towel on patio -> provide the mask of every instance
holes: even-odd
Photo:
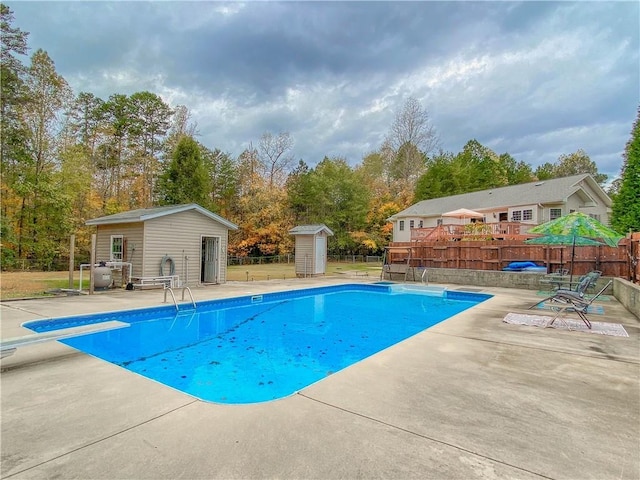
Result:
[[[628,337],[629,335],[621,324],[608,323],[604,322],[591,322],[592,328],[588,329],[586,325],[580,320],[565,318],[558,318],[551,326],[552,328],[606,335]],[[533,315],[516,313],[509,313],[504,317],[503,322],[511,324],[532,326],[545,327],[553,320],[552,316]]]

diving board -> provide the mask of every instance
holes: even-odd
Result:
[[[122,328],[130,326],[129,323],[114,320],[105,322],[66,328],[47,332],[31,334],[19,337],[16,337],[0,341],[0,359],[12,355],[18,347],[26,346],[45,342],[58,340],[93,333]]]

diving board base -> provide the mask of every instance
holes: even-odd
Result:
[[[31,334],[19,337],[11,338],[0,342],[0,359],[12,355],[20,347],[84,335],[99,332],[127,327],[131,325],[124,322],[113,320],[89,325],[85,325],[56,330],[48,332]]]

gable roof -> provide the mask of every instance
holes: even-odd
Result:
[[[331,236],[335,234],[324,224],[316,224],[314,225],[303,225],[297,226],[289,230],[289,234],[296,235],[300,235],[304,234],[309,235],[314,235],[322,231],[324,231]]]
[[[176,205],[132,210],[85,221],[85,225],[103,225],[125,223],[143,222],[147,220],[192,210],[194,210],[209,218],[218,222],[230,229],[234,230],[238,229],[238,226],[218,215],[196,204],[190,204]]]
[[[457,195],[421,201],[390,217],[389,221],[408,216],[430,216],[439,215],[443,212],[460,208],[471,208],[477,211],[497,209],[523,205],[544,204],[554,204],[566,202],[567,198],[577,192],[590,198],[583,186],[585,182],[589,184],[593,190],[598,193],[598,201],[608,207],[611,207],[611,199],[589,173],[570,176],[497,188]]]

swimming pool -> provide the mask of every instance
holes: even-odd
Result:
[[[129,328],[101,332],[63,340],[65,344],[206,401],[222,403],[254,403],[282,398],[405,339],[491,297],[491,295],[384,284],[349,284],[201,302],[177,314],[174,305],[142,309],[28,322],[23,326],[41,332],[117,319],[132,324]]]

